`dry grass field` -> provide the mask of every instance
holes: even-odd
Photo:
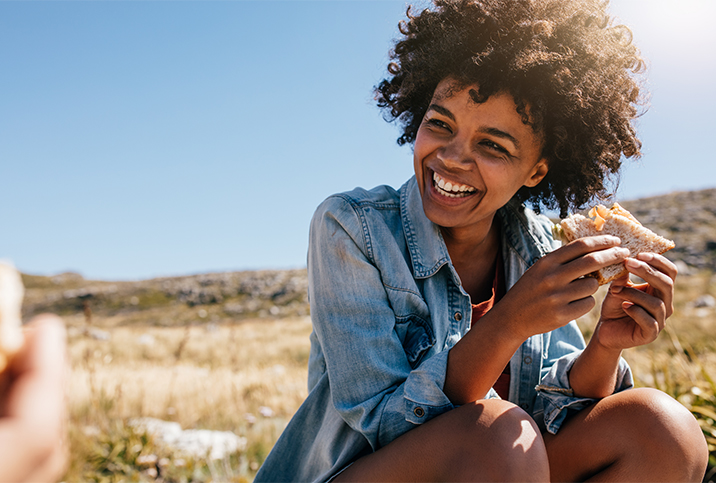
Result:
[[[310,319],[306,317],[250,319],[232,323],[227,321],[182,327],[163,327],[120,324],[89,330],[81,314],[65,316],[69,328],[72,371],[69,387],[71,463],[64,480],[68,482],[91,481],[113,482],[126,481],[250,481],[286,423],[306,395],[306,367],[309,351]],[[716,308],[693,303],[702,295],[716,296],[716,277],[709,272],[679,278],[675,314],[670,320],[669,327],[652,346],[627,351],[625,356],[633,367],[638,385],[656,387],[676,397],[698,417],[709,441],[712,455],[706,481],[715,481],[716,451]],[[178,422],[184,429],[228,430],[246,439],[246,447],[220,460],[189,457],[159,444],[152,436],[130,427],[131,419],[145,416]],[[596,319],[593,313],[579,321],[585,333],[589,335]]]
[[[109,334],[108,340],[97,340],[72,325],[70,330],[70,350],[72,373],[69,386],[71,462],[66,481],[186,481],[249,481],[291,415],[306,396],[306,369],[309,347],[310,319],[304,317],[282,320],[254,320],[238,324],[177,327],[119,327],[108,329],[101,335]],[[206,462],[202,459],[192,460],[153,443],[150,437],[136,433],[127,423],[136,417],[151,417],[178,422],[183,429],[196,428],[231,431],[248,439],[245,450],[221,461]],[[155,460],[157,464],[144,465],[137,462]]]

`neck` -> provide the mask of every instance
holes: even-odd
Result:
[[[491,219],[487,220],[481,225],[477,227],[473,227],[469,230],[462,230],[441,227],[441,232],[452,261],[456,268],[463,261],[481,259],[493,262],[496,255],[499,244],[499,230],[494,220],[494,215]]]
[[[495,263],[499,247],[499,226],[490,219],[480,230],[473,229],[469,233],[457,232],[449,229],[441,228],[448,252],[465,290],[471,297],[473,304],[482,301],[491,290],[495,267]]]

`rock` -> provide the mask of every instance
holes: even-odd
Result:
[[[712,308],[716,307],[716,298],[715,298],[709,294],[706,294],[701,296],[694,300],[693,305],[696,308]]]
[[[266,406],[263,406],[259,407],[259,412],[262,416],[266,418],[270,418],[274,416],[274,411],[270,408]]]
[[[693,271],[685,262],[681,260],[676,260],[678,261],[674,262],[677,268],[679,277],[680,276],[688,276],[692,275]]]
[[[156,442],[177,453],[185,456],[200,459],[217,460],[225,458],[234,453],[247,450],[247,439],[229,431],[195,430],[182,430],[180,423],[164,421],[154,418],[138,418],[129,421],[129,425],[138,433],[145,432],[155,438]]]
[[[149,454],[151,455],[141,455],[136,458],[135,463],[140,466],[152,466],[156,464],[158,460],[157,456],[153,454]]]
[[[224,304],[223,309],[228,315],[239,315],[243,314],[245,310],[243,304],[236,302],[232,302]]]
[[[108,332],[100,329],[94,328],[88,328],[85,333],[91,338],[97,340],[103,341],[107,341],[111,339],[111,334]]]
[[[137,342],[139,345],[148,346],[153,346],[155,343],[155,337],[150,334],[143,334],[137,338]]]

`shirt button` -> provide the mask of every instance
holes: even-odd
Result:
[[[520,405],[521,408],[525,410],[528,410],[529,408],[529,404],[525,403],[524,403]]]
[[[460,312],[456,312],[454,315],[454,319],[459,322],[462,318],[462,314]]]
[[[531,364],[532,360],[531,356],[525,356],[523,359],[524,364],[528,365]]]
[[[422,418],[424,416],[425,412],[422,407],[419,407],[419,406],[414,409],[414,413],[418,418]]]

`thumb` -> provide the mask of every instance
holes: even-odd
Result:
[[[626,272],[616,279],[610,284],[609,291],[610,293],[615,294],[621,292],[624,287],[629,285],[630,281],[629,280],[629,274],[630,273]]]

